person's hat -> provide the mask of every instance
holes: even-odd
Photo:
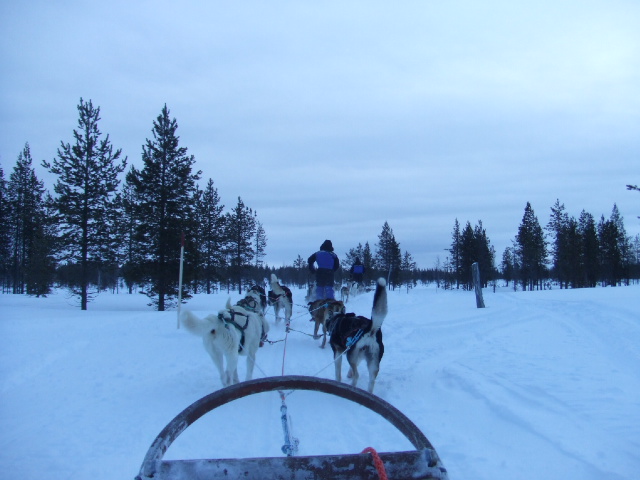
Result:
[[[326,251],[333,252],[334,248],[333,250],[332,242],[329,240],[325,240],[322,245],[321,244],[320,250]]]

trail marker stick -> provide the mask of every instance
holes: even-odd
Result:
[[[181,328],[180,327],[180,319],[181,307],[182,293],[183,271],[183,267],[184,247],[185,239],[184,232],[182,232],[181,237],[180,261],[179,266],[179,287],[178,298],[177,321],[177,329]]]

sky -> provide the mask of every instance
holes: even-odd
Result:
[[[265,261],[272,266],[291,265],[299,254],[305,259],[329,238],[340,258],[360,243],[375,247],[384,222],[388,222],[403,252],[409,251],[420,268],[432,268],[447,257],[455,219],[462,225],[482,222],[499,260],[505,248],[512,245],[528,201],[543,226],[548,222],[551,207],[558,199],[576,219],[582,210],[607,219],[616,203],[631,237],[640,234],[640,194],[626,189],[627,184],[640,185],[640,4],[636,0],[538,1],[409,1],[398,4],[377,1],[315,2],[190,2],[134,2],[44,1],[2,2],[0,10],[0,163],[7,179],[25,143],[29,143],[37,175],[52,192],[55,179],[39,163],[54,160],[61,142],[72,143],[80,97],[101,108],[100,130],[139,169],[143,143],[152,136],[153,122],[166,104],[179,126],[176,132],[202,172],[202,188],[211,177],[228,212],[241,200],[256,212],[268,236]]]
[[[477,309],[473,292],[445,291],[432,286],[388,291],[388,313],[382,326],[385,349],[373,393],[399,410],[430,440],[453,480],[601,480],[637,480],[640,467],[640,322],[640,286],[522,292],[506,288],[483,290],[486,308]],[[156,312],[148,306],[146,295],[100,293],[85,312],[63,289],[45,298],[22,295],[0,295],[0,415],[0,463],[4,479],[133,480],[156,436],[173,418],[197,400],[223,387],[218,372],[198,337],[176,326],[176,311]],[[284,438],[278,392],[270,392],[237,400],[212,411],[188,427],[168,448],[164,460],[281,457]],[[352,402],[317,392],[294,391],[286,396],[290,435],[299,441],[297,456],[359,453],[368,446],[385,453],[416,449],[387,420]],[[304,290],[293,288],[294,306],[290,334],[269,309],[269,342],[257,351],[253,379],[301,374],[332,381],[335,377],[331,348],[312,338],[313,324],[302,302]],[[184,305],[201,318],[225,306],[227,291],[211,295],[197,294]],[[366,316],[371,312],[373,291],[348,299],[347,310]],[[360,363],[358,389],[367,389],[368,371]],[[238,358],[239,379],[246,380],[246,358]],[[346,361],[342,362],[342,380],[348,385]]]

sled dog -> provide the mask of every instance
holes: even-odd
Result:
[[[202,338],[205,349],[212,359],[219,372],[222,385],[227,386],[239,382],[237,370],[239,356],[247,356],[245,380],[251,380],[255,363],[255,357],[258,349],[266,338],[269,326],[262,315],[237,305],[232,305],[229,299],[225,309],[219,311],[217,315],[213,314],[200,318],[188,310],[183,310],[180,316],[181,322],[188,331]]]
[[[266,313],[267,305],[268,305],[265,290],[262,286],[258,285],[254,285],[248,290],[244,299],[238,302],[241,306],[243,301],[247,305],[249,309],[256,311],[260,311],[263,317]]]
[[[359,376],[357,368],[362,359],[366,360],[369,376],[368,391],[372,393],[384,351],[381,328],[388,311],[387,303],[386,282],[383,277],[377,281],[376,290],[374,296],[371,319],[361,316],[357,316],[353,313],[338,314],[327,320],[327,328],[330,332],[330,343],[334,356],[336,381],[341,381],[342,356],[344,352],[351,368],[349,372],[354,388],[357,384]]]
[[[271,274],[271,279],[270,283],[271,289],[268,293],[268,300],[270,305],[273,305],[276,319],[276,323],[280,321],[280,311],[284,310],[284,318],[287,325],[289,324],[291,318],[293,302],[292,301],[292,291],[286,286],[280,285],[280,284],[275,274]]]
[[[345,313],[345,307],[343,302],[329,299],[321,299],[308,303],[308,308],[311,315],[311,321],[315,322],[313,338],[316,339],[320,338],[318,334],[319,327],[322,326],[323,332],[323,340],[320,348],[325,348],[327,333],[327,321],[335,315]]]
[[[350,290],[348,286],[342,286],[340,292],[341,296],[341,300],[343,303],[347,303],[349,298],[350,292]]]

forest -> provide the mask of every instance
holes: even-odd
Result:
[[[55,288],[67,288],[84,311],[98,292],[106,290],[147,294],[150,306],[161,311],[175,307],[179,298],[186,299],[194,293],[211,293],[223,289],[242,293],[249,285],[262,283],[274,272],[285,284],[307,287],[313,280],[305,259],[299,256],[288,266],[273,268],[266,265],[267,234],[255,210],[244,204],[240,195],[234,207],[226,209],[211,178],[201,185],[202,172],[195,169],[195,157],[179,144],[178,125],[166,105],[153,123],[152,138],[144,141],[141,170],[127,164],[127,158],[99,131],[100,108],[80,98],[77,128],[73,130],[74,144],[61,142],[56,158],[41,165],[57,178],[51,193],[37,177],[28,142],[20,153],[8,179],[0,166],[0,280],[2,293],[45,296]],[[468,220],[463,228],[455,218],[447,259],[429,268],[419,268],[409,251],[402,251],[389,223],[385,221],[373,249],[367,239],[347,251],[335,281],[347,284],[349,267],[357,257],[365,264],[365,284],[380,276],[386,277],[391,288],[411,288],[421,283],[436,283],[439,288],[472,289],[471,265],[478,262],[484,288],[501,281],[515,289],[576,288],[628,284],[640,280],[640,237],[629,238],[615,203],[608,220],[583,211],[577,220],[569,215],[559,200],[551,208],[550,220],[543,228],[528,201],[516,235],[499,260],[481,220],[473,227]],[[182,292],[178,292],[180,264],[183,272]],[[639,191],[634,184],[626,189]]]

